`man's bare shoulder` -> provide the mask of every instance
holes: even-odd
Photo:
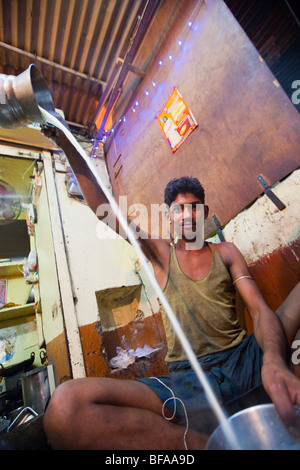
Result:
[[[221,255],[222,258],[226,265],[230,265],[235,259],[240,257],[242,256],[239,250],[235,244],[231,242],[222,242],[214,244],[214,245]]]
[[[226,242],[214,243],[214,245],[218,250],[221,254],[221,252],[227,253],[226,252],[230,253],[231,252],[233,253],[239,250],[233,242],[228,242],[224,241]]]

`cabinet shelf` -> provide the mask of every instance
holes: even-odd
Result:
[[[0,278],[14,277],[17,276],[23,276],[22,272],[23,262],[22,260],[18,260],[20,261],[16,261],[1,263],[0,261]]]
[[[16,306],[5,308],[0,309],[0,321],[10,320],[11,319],[31,315],[35,313],[35,303],[31,303],[29,304],[28,304]]]

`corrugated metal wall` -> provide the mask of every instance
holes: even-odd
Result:
[[[130,39],[138,18],[143,13],[147,0],[0,0],[0,73],[17,75],[27,68],[30,63],[35,63],[40,68],[48,83],[57,108],[63,109],[67,120],[85,126],[89,123],[118,57],[124,57],[130,43]]]

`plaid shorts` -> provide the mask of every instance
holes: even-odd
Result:
[[[175,418],[178,424],[186,425],[188,419],[188,427],[202,432],[211,433],[219,423],[206,396],[205,392],[189,361],[169,363],[170,375],[137,379],[137,380],[146,384],[153,390],[163,403],[163,411],[165,407]],[[199,363],[219,403],[223,406],[261,384],[262,353],[256,341],[254,334],[251,334],[237,346],[218,352],[198,358]]]

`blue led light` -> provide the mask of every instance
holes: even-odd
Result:
[[[136,111],[135,106],[136,108],[138,105],[139,107],[139,101],[135,101],[135,104],[133,108],[132,106],[132,112],[136,112]],[[178,38],[177,43],[179,47],[182,46],[183,42],[180,38],[179,40]],[[163,65],[163,60],[161,59],[158,60],[158,65],[161,66]],[[192,27],[192,21],[188,21],[187,25],[188,27]],[[168,54],[168,59],[170,60],[174,59],[173,58],[172,54]],[[153,87],[156,87],[156,82],[152,80],[151,82]],[[145,95],[148,96],[150,94],[148,90],[144,90]],[[126,117],[124,116],[119,122],[122,120],[124,121],[122,122],[126,122]],[[112,127],[111,132],[114,132],[114,130]]]

